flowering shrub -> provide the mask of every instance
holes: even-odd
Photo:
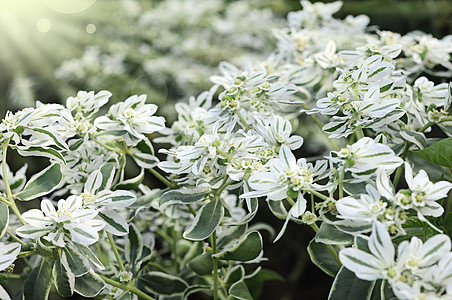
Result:
[[[216,299],[251,299],[258,298],[263,281],[279,277],[258,265],[265,259],[260,225],[253,222],[260,206],[267,205],[275,217],[285,221],[274,241],[284,238],[285,227],[307,224],[317,233],[307,248],[312,262],[335,279],[328,299],[448,299],[452,297],[451,204],[447,198],[451,188],[452,147],[450,106],[452,89],[448,83],[437,83],[451,75],[452,38],[448,36],[440,40],[419,32],[403,35],[383,31],[371,32],[366,15],[337,20],[331,16],[342,6],[340,2],[325,4],[302,1],[303,10],[288,14],[288,27],[274,30],[279,46],[267,60],[242,69],[230,63],[220,63],[220,75],[211,77],[213,88],[176,105],[177,120],[168,128],[163,117],[156,116],[157,105],[146,103],[146,95],[134,96],[106,108],[111,92],[81,92],[67,99],[66,105],[37,103],[35,107],[7,113],[1,124],[2,168],[0,215],[0,282],[21,278],[25,280],[18,297],[25,299],[47,299],[52,285],[63,298],[75,294],[106,299],[183,299],[194,293],[204,293]],[[22,156],[35,156],[47,159],[49,164],[31,178],[26,178],[26,165],[15,172],[8,167],[7,158],[12,149]],[[305,144],[326,141],[329,148],[318,157],[299,157]],[[318,124],[317,138],[306,135],[301,125],[308,118]],[[146,171],[167,186],[163,189],[152,188],[145,184]],[[125,171],[133,168],[140,170],[131,178]],[[0,288],[1,299],[10,299],[5,290]],[[29,202],[28,208],[18,207],[19,202]]]

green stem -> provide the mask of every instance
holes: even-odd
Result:
[[[311,212],[315,214],[315,203],[314,196],[315,195],[311,194]]]
[[[24,245],[28,245],[23,241],[10,231],[7,228],[6,232],[9,236],[10,235],[11,238],[17,242],[18,242],[23,245],[26,246]]]
[[[246,121],[243,116],[239,111],[237,108],[235,111],[234,109],[234,112],[239,118],[241,122],[242,122],[246,129],[247,129],[251,128],[249,124]]]
[[[121,270],[121,271],[125,271],[125,268],[121,260],[121,258],[118,251],[117,247],[114,241],[113,237],[111,233],[107,232],[108,239],[114,253],[116,259],[118,263]]]
[[[121,289],[132,293],[143,299],[148,300],[155,300],[154,298],[141,291],[135,287],[130,285],[125,285],[119,282],[113,280],[103,275],[98,274],[106,283]]]
[[[111,151],[122,154],[123,152],[123,151],[117,148],[110,146],[99,141],[93,134],[89,134],[90,139],[92,140],[101,146]]]
[[[295,204],[294,200],[290,197],[286,197],[287,201],[289,202],[291,206],[294,206]]]
[[[308,192],[314,195],[323,200],[327,200],[328,198],[328,197],[314,190],[308,190]]]
[[[393,184],[394,188],[396,189],[404,167],[404,164],[401,164],[397,169],[394,177]],[[409,150],[410,144],[412,143],[408,142],[405,145],[401,158],[404,160]]]
[[[214,285],[213,290],[214,296],[214,300],[218,300],[218,260],[215,258],[213,258],[213,275]],[[213,255],[217,253],[218,249],[217,250],[216,237],[216,231],[214,231],[211,237],[212,250]]]
[[[327,134],[322,130],[323,126],[323,124],[314,114],[310,114],[310,116],[316,124],[321,131],[325,136],[332,147],[334,151],[339,151],[339,150],[338,146],[334,143],[334,141],[329,138],[328,134]],[[305,103],[302,104],[305,109],[310,109],[308,105]]]
[[[447,122],[448,122],[452,121],[452,117],[445,117],[443,118],[438,122],[437,123],[433,122],[429,122],[419,129],[416,131],[422,132],[426,131],[428,128],[436,124]]]
[[[343,168],[339,179],[339,199],[342,199],[344,196],[343,185],[345,173],[345,168]]]
[[[189,209],[193,216],[196,216],[196,212],[193,207],[189,204],[187,204],[188,209]]]
[[[6,140],[3,146],[3,157],[2,166],[3,174],[3,178],[5,185],[9,204],[11,208],[23,225],[25,226],[26,222],[22,217],[22,216],[15,203],[9,183],[7,176],[6,161],[7,151],[9,144],[10,139]]]
[[[358,140],[364,137],[364,133],[362,127],[360,126],[358,126],[356,131],[355,132],[357,136],[357,138]]]
[[[37,250],[33,250],[31,251],[25,251],[21,252],[16,256],[19,257],[24,257],[33,255],[38,254],[39,254],[39,251]]]
[[[174,189],[178,188],[178,184],[170,181],[162,175],[153,169],[149,169],[147,170],[151,173],[158,179],[167,186],[172,189]]]
[[[333,246],[329,244],[325,244],[335,260],[340,267],[342,266],[342,264],[337,253],[333,247]],[[309,225],[311,226],[311,228],[317,233],[319,229],[319,227],[314,223]]]

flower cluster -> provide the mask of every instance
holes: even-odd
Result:
[[[64,104],[38,104],[15,113],[8,111],[0,124],[1,163],[0,200],[0,237],[3,243],[0,250],[1,283],[14,273],[13,261],[37,254],[39,259],[25,260],[33,269],[24,268],[20,276],[28,277],[22,293],[25,300],[35,284],[47,284],[34,298],[47,299],[52,281],[60,295],[68,297],[77,292],[83,296],[128,299],[138,296],[144,299],[171,297],[187,298],[191,293],[203,292],[218,298],[251,299],[260,283],[261,267],[243,266],[264,261],[261,228],[274,232],[270,225],[253,223],[263,200],[273,215],[285,223],[274,241],[282,239],[289,222],[308,225],[317,233],[307,248],[312,261],[328,274],[336,277],[329,298],[335,300],[357,292],[377,298],[422,299],[450,299],[452,294],[451,217],[441,218],[452,207],[446,199],[452,188],[452,175],[436,166],[452,168],[450,150],[452,129],[450,112],[451,84],[433,81],[429,74],[443,75],[452,71],[450,36],[440,40],[425,34],[411,33],[404,36],[385,31],[372,31],[367,16],[347,17],[341,21],[332,16],[342,7],[340,2],[324,4],[302,1],[303,11],[289,13],[286,27],[273,30],[278,42],[277,49],[266,59],[246,66],[225,62],[219,65],[220,74],[209,77],[214,84],[209,90],[176,105],[176,119],[170,127],[165,127],[165,118],[155,115],[158,105],[146,103],[146,95],[134,95],[107,108],[112,92],[79,92]],[[182,27],[205,22],[211,27],[218,21],[216,13],[237,19],[244,4],[232,3],[226,11],[218,10],[224,1],[217,0],[196,8],[191,1],[182,1],[183,14],[165,0],[154,10],[141,14],[136,2],[124,2],[140,26],[153,26],[157,20],[163,23],[170,15]],[[25,165],[17,171],[10,169],[7,161],[9,148],[22,155],[49,159],[50,165],[27,179]],[[179,42],[169,30],[163,33],[166,39],[156,39],[155,48],[166,49],[166,43]],[[40,204],[22,213],[16,202],[38,200]],[[182,56],[193,51],[199,41],[195,39],[184,42]],[[146,169],[165,186],[145,179]],[[153,153],[156,142],[159,146],[160,159]],[[330,145],[315,145],[320,137]],[[0,297],[10,299],[2,287]],[[228,31],[223,22],[218,30]],[[194,15],[194,19],[185,18],[186,13]]]

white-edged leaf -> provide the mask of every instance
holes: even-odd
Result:
[[[140,282],[144,285],[146,289],[157,294],[169,296],[173,295],[182,294],[188,288],[188,284],[180,278],[175,276],[160,272],[153,271],[140,276],[139,277]]]
[[[80,277],[76,277],[75,282],[74,290],[79,294],[85,297],[90,298],[97,296],[106,286],[104,281],[91,269],[86,273]]]
[[[66,163],[64,156],[58,151],[51,148],[33,147],[28,147],[10,146],[15,149],[16,149],[21,156],[33,156],[44,157],[52,159],[55,159],[60,162],[65,163]]]
[[[64,297],[70,297],[73,295],[75,282],[75,278],[74,274],[66,269],[61,262],[61,253],[58,253],[58,257],[53,266],[52,275],[53,273],[54,283],[55,287],[58,293],[59,294]]]
[[[132,190],[138,187],[144,179],[144,169],[142,168],[140,172],[140,174],[133,178],[128,179],[120,182],[114,186],[114,190]]]
[[[120,215],[116,212],[112,210],[108,210],[110,211],[104,211],[101,213],[99,213],[99,216],[106,222],[105,229],[108,233],[109,232],[114,235],[121,236],[126,235],[128,232],[128,227],[129,227],[125,219]]]
[[[57,188],[62,181],[63,177],[60,164],[55,163],[46,168],[40,172],[31,177],[25,186],[23,190],[15,195],[17,199],[24,201],[32,200],[47,194],[51,192]]]
[[[34,268],[28,276],[25,282],[23,289],[23,300],[40,300],[47,299],[50,291],[52,280],[52,267],[50,263],[47,259],[43,259],[41,264]]]
[[[63,265],[68,271],[72,273],[77,277],[81,276],[85,274],[89,271],[89,267],[86,260],[83,255],[72,246],[67,243],[66,247],[62,248],[62,252],[60,260]]]
[[[224,208],[219,200],[211,201],[202,206],[189,228],[183,233],[183,237],[189,240],[198,241],[204,240],[212,234],[216,229],[221,222],[223,218],[224,214]]]
[[[2,202],[0,202],[0,238],[4,235],[8,227],[9,221],[9,209],[7,205]]]
[[[219,259],[228,260],[242,261],[243,262],[250,261],[258,257],[262,251],[263,245],[262,237],[258,231],[254,231],[249,233],[242,238],[235,244],[231,247],[220,252],[212,256]]]
[[[370,300],[375,283],[375,281],[369,281],[360,279],[356,277],[354,273],[342,267],[335,279],[331,288],[329,295],[328,300],[334,300],[355,299]]]

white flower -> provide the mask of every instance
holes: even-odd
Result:
[[[264,172],[257,172],[251,175],[248,181],[249,186],[255,190],[239,196],[242,198],[266,196],[270,200],[281,200],[288,197],[288,190],[298,191],[299,197],[303,191],[316,190],[321,190],[326,188],[315,183],[319,177],[325,174],[326,168],[326,164],[319,160],[316,165],[308,164],[305,159],[296,160],[289,147],[282,145],[280,149],[279,158],[268,161],[268,171]],[[306,202],[303,198],[301,201]]]
[[[414,237],[409,241],[404,241],[399,245],[397,258],[395,258],[395,249],[389,234],[382,223],[376,221],[373,226],[372,233],[368,241],[369,253],[357,248],[347,248],[340,251],[339,256],[341,261],[346,268],[355,273],[358,278],[371,281],[379,279],[386,279],[392,287],[395,294],[401,299],[426,299],[419,296],[431,295],[433,297],[427,299],[435,299],[437,292],[436,287],[432,285],[434,276],[432,276],[430,268],[444,267],[438,275],[436,282],[447,282],[442,275],[449,273],[448,266],[450,259],[451,242],[449,237],[441,234],[432,237],[424,243],[418,238]],[[440,287],[439,291],[445,290]],[[439,262],[441,263],[435,266]]]
[[[66,239],[84,245],[90,245],[98,241],[99,237],[98,232],[105,226],[105,222],[93,219],[97,216],[97,210],[83,208],[82,198],[75,196],[70,196],[65,200],[58,200],[58,210],[56,210],[51,201],[46,199],[41,201],[41,210],[36,209],[32,209],[26,212],[22,215],[27,224],[22,226],[17,229],[17,234],[22,237],[34,239],[43,236],[43,238],[51,242],[55,245],[61,247],[65,247]]]
[[[350,172],[353,177],[354,177],[353,182],[360,182],[366,180],[375,174],[379,170],[385,170],[390,173],[403,163],[403,160],[395,155],[394,151],[384,144],[377,143],[372,139],[368,137],[363,137],[355,143],[344,148],[337,152],[332,151],[329,158],[332,163],[338,163],[340,168],[344,170],[344,172]]]
[[[340,260],[345,267],[354,273],[358,278],[371,281],[379,279],[390,279],[399,277],[400,275],[398,271],[395,267],[395,250],[391,239],[384,225],[377,221],[373,224],[372,233],[368,241],[368,244],[371,254],[357,248],[347,248],[340,251],[339,254]]]
[[[442,215],[444,211],[443,208],[437,201],[446,197],[450,189],[452,189],[452,183],[445,181],[440,181],[436,183],[432,183],[424,170],[420,170],[418,174],[413,177],[412,167],[407,163],[405,163],[405,180],[409,189],[400,190],[395,193],[394,188],[389,181],[389,177],[384,171],[380,171],[377,177],[376,185],[379,192],[383,196],[405,210],[414,209],[417,213],[418,218],[436,229],[424,216],[431,216],[438,217]]]
[[[428,106],[432,104],[436,105],[438,107],[445,106],[448,94],[449,94],[449,87],[448,83],[442,83],[435,86],[433,82],[427,79],[426,77],[422,76],[415,81],[413,86],[417,92],[417,97],[424,105]]]
[[[101,91],[95,94],[94,95],[94,91],[87,92],[85,91],[79,91],[76,97],[69,97],[66,101],[66,105],[69,109],[75,113],[81,113],[88,118],[92,116],[93,114],[98,112],[100,108],[108,102],[112,94],[107,91]]]
[[[145,104],[146,99],[146,95],[139,96],[135,95],[130,97],[123,102],[118,103],[112,106],[109,111],[109,117],[105,116],[98,117],[95,121],[95,126],[100,129],[115,132],[124,132],[123,136],[127,144],[134,146],[141,140],[146,138],[145,134],[149,134],[153,132],[158,131],[164,128],[165,120],[163,117],[157,117],[152,115],[157,111],[157,106],[153,104]]]

